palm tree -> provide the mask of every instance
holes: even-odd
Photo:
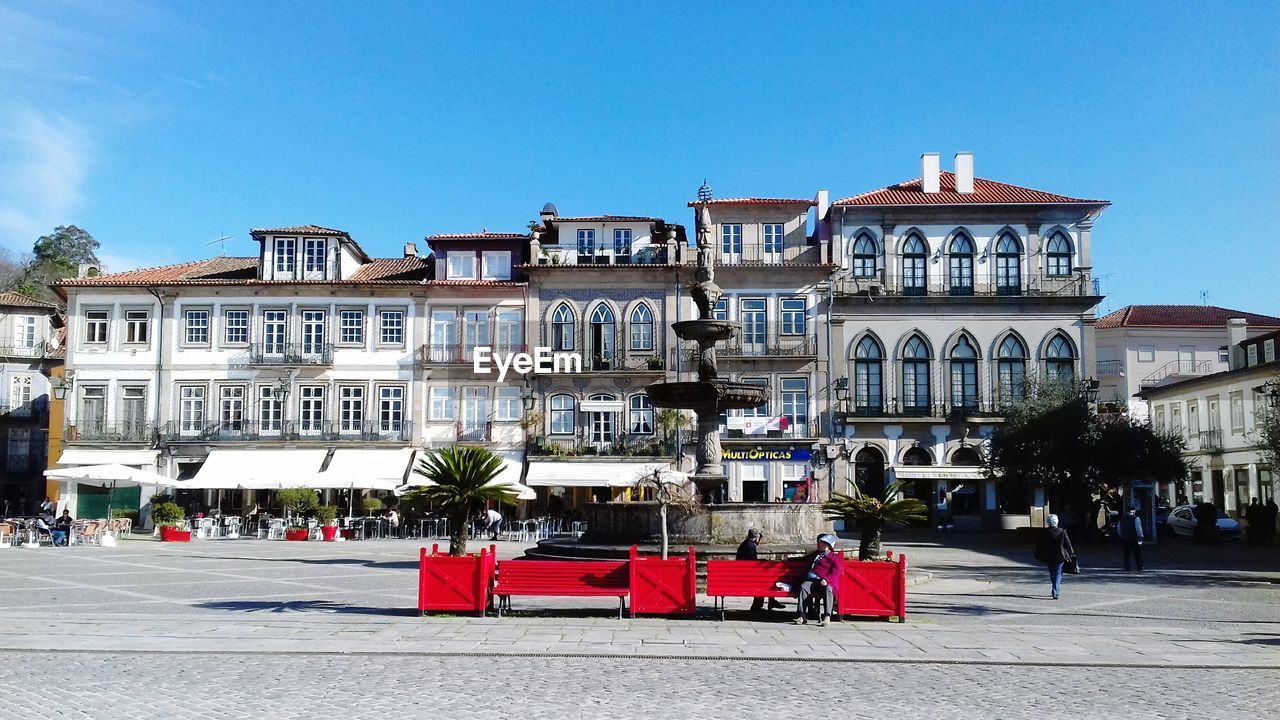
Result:
[[[885,489],[883,496],[878,498],[865,494],[854,496],[837,494],[831,499],[823,503],[822,508],[828,519],[842,519],[857,526],[861,534],[859,549],[859,560],[873,560],[880,557],[881,539],[882,530],[887,523],[908,523],[927,519],[928,507],[916,498],[898,499],[899,483],[891,483]]]
[[[469,520],[484,509],[489,501],[515,505],[519,491],[509,485],[495,482],[503,468],[503,460],[484,447],[454,447],[437,450],[420,460],[414,471],[432,483],[410,493],[412,500],[422,500],[440,508],[445,513],[450,525],[450,556],[465,556],[467,543],[470,535]]]
[[[687,415],[675,408],[661,408],[656,412],[655,419],[663,445],[667,445],[673,441],[677,432],[692,427]],[[674,448],[678,452],[680,448]]]

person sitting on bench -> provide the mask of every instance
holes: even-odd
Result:
[[[840,580],[843,570],[843,558],[833,551],[838,540],[833,534],[824,533],[818,536],[816,549],[810,556],[809,569],[799,588],[798,616],[793,622],[798,625],[807,623],[808,605],[810,598],[817,594],[817,599],[821,604],[819,625],[825,627],[829,622],[830,615],[839,591]]]
[[[739,546],[736,552],[735,560],[744,560],[753,561],[758,560],[758,546],[762,538],[762,533],[758,530],[753,528],[748,531],[746,538]],[[764,611],[766,597],[755,597],[750,608],[750,612],[757,613]],[[782,609],[786,606],[771,596],[768,600],[769,610]]]

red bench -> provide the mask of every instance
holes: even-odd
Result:
[[[497,609],[500,617],[504,608],[510,611],[510,596],[618,597],[619,602],[619,617],[622,619],[630,589],[629,563],[625,561],[572,561],[504,560],[497,563],[497,573],[493,594],[499,598]]]
[[[707,595],[713,598],[715,609],[720,611],[722,621],[725,616],[725,597],[758,597],[779,598],[792,596],[793,592],[785,591],[775,586],[780,581],[795,587],[804,578],[807,564],[801,560],[779,561],[749,560],[707,560]]]

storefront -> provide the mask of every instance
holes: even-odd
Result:
[[[723,460],[729,479],[729,502],[774,502],[799,503],[816,501],[817,496],[810,465],[811,448],[806,446],[726,445],[723,449]]]
[[[649,459],[643,460],[581,460],[570,458],[531,458],[525,483],[536,492],[535,510],[557,515],[588,503],[636,500],[641,499],[633,490],[641,477],[657,470],[667,473],[677,473],[669,461]]]

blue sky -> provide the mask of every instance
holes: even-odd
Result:
[[[398,254],[401,244],[434,232],[522,229],[548,199],[566,213],[643,213],[692,223],[686,204],[706,176],[718,195],[808,196],[825,187],[837,198],[917,176],[920,152],[972,150],[978,176],[1115,202],[1094,228],[1095,270],[1109,296],[1103,311],[1134,302],[1201,302],[1280,315],[1275,213],[1280,193],[1280,3],[804,3],[785,11],[779,3],[274,3],[0,2],[0,245],[21,250],[56,224],[78,223],[99,238],[110,270],[217,255],[216,237],[232,234],[227,254],[252,254],[248,228],[313,223],[346,229],[373,254]]]

